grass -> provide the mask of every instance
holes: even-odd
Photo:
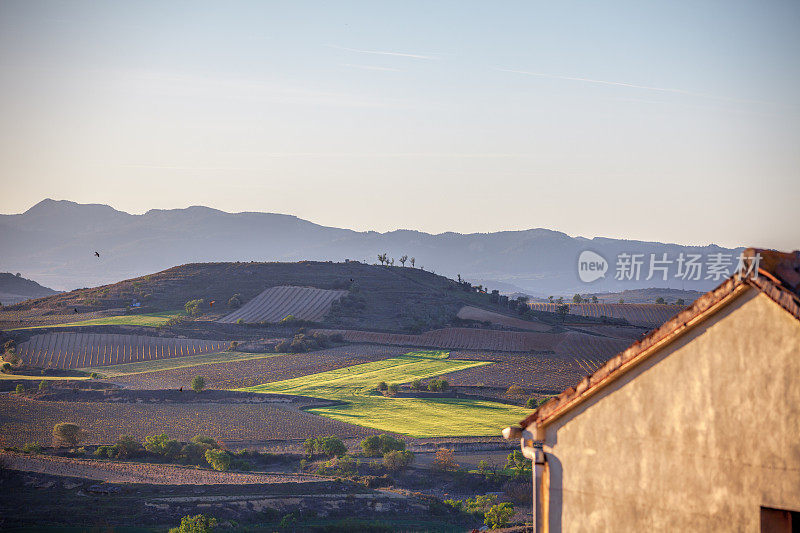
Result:
[[[100,378],[110,378],[121,376],[146,373],[220,363],[242,361],[280,356],[286,354],[266,353],[253,353],[224,351],[219,353],[177,357],[138,362],[120,364],[94,368],[83,368],[78,370],[89,373],[96,372]]]
[[[152,313],[113,316],[66,323],[51,324],[18,328],[13,328],[18,330],[25,329],[35,329],[65,327],[92,326],[115,325],[127,325],[156,327],[165,323],[172,317],[186,315],[183,311],[174,310],[176,311],[168,311]]]
[[[373,392],[380,381],[399,384],[484,365],[492,362],[468,361],[449,359],[449,353],[441,351],[418,351],[381,361],[362,364],[288,380],[269,383],[237,390],[265,393],[278,393],[308,396],[343,402],[339,405],[308,410],[314,413],[352,424],[423,438],[445,436],[499,436],[503,428],[525,417],[529,411],[522,408],[490,401],[444,398],[439,399],[401,398],[384,397]]]

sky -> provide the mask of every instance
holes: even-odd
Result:
[[[21,213],[44,198],[108,204],[130,213],[203,204],[223,210],[288,213],[324,225],[364,230],[416,229],[429,232],[484,232],[542,227],[588,237],[600,236],[682,243],[800,249],[800,1],[526,2],[274,2],[260,1],[112,2],[0,1],[0,213]]]

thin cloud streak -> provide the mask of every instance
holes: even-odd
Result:
[[[381,71],[400,72],[404,70],[395,68],[365,65],[351,64],[341,64],[341,66],[351,68],[361,69],[366,70]]]
[[[379,51],[356,49],[330,44],[325,45],[325,46],[336,49],[358,53],[380,55],[403,57],[426,60],[434,60],[438,59],[437,57],[428,55],[415,54],[402,52],[384,51]]]
[[[639,89],[662,92],[681,94],[737,103],[766,104],[772,103],[756,100],[740,99],[690,91],[681,89],[647,86],[622,82],[556,75],[513,69],[495,67],[495,70],[505,72],[521,74],[541,78],[574,81]]]

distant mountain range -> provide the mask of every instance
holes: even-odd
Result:
[[[464,234],[450,232],[434,235],[409,229],[380,233],[372,231],[362,232],[318,225],[291,215],[249,212],[229,213],[206,207],[149,211],[142,215],[132,215],[102,204],[84,204],[46,199],[21,214],[0,215],[0,270],[18,271],[49,286],[63,290],[114,282],[190,262],[243,261],[356,260],[375,264],[378,254],[385,252],[397,262],[402,255],[416,258],[416,266],[454,278],[459,274],[466,280],[506,292],[524,292],[535,295],[609,292],[648,287],[664,287],[705,291],[719,283],[713,280],[686,281],[675,277],[672,271],[665,282],[658,275],[647,281],[648,265],[644,264],[639,281],[614,279],[616,259],[620,253],[643,254],[646,263],[652,253],[660,259],[665,252],[672,261],[681,253],[738,255],[741,250],[710,245],[701,247],[607,238],[586,239],[547,229]],[[590,250],[606,258],[609,270],[604,277],[587,284],[578,278],[578,258],[583,250]]]
[[[21,275],[9,273],[0,273],[0,304],[5,305],[12,305],[28,299],[44,297],[59,293],[58,291],[42,286],[34,281],[24,278]]]

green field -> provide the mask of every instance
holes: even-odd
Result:
[[[92,368],[83,368],[78,370],[89,373],[95,372],[102,378],[107,378],[182,368],[186,368],[203,365],[268,358],[286,354],[270,353],[256,353],[234,352],[225,351],[219,353],[168,358],[147,361],[128,363]]]
[[[307,396],[344,402],[332,407],[309,409],[310,412],[353,424],[422,438],[444,436],[499,436],[502,429],[525,417],[530,412],[522,408],[490,401],[443,398],[439,399],[393,398],[375,394],[374,390],[380,381],[399,384],[492,363],[449,359],[449,353],[440,351],[418,351],[381,361],[362,364],[288,380],[269,383],[237,390],[266,393],[278,393]]]
[[[114,325],[122,325],[149,326],[154,327],[165,323],[171,318],[177,316],[185,316],[184,311],[175,310],[173,311],[168,311],[152,313],[112,316],[73,322],[42,325],[13,329],[36,329],[62,327],[91,326]]]

